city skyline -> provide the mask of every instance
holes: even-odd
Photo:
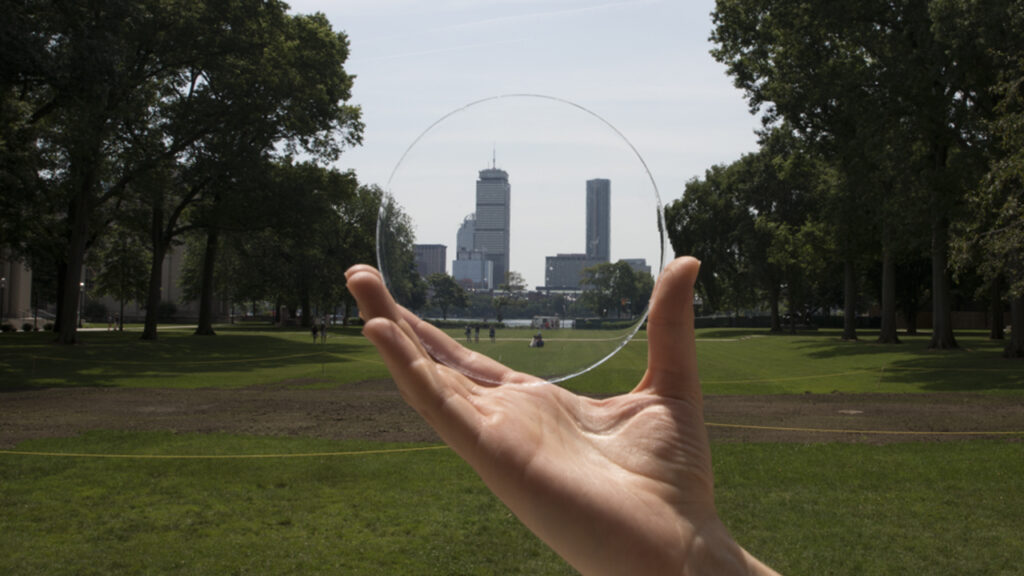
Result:
[[[352,103],[361,107],[366,128],[362,145],[347,150],[335,165],[342,170],[354,169],[361,183],[388,187],[389,178],[408,146],[433,122],[464,104],[499,94],[530,93],[553,95],[583,105],[609,121],[637,147],[668,204],[681,196],[686,182],[718,163],[728,163],[757,148],[759,118],[750,114],[742,93],[709,54],[713,0],[697,0],[685,3],[648,0],[584,3],[562,0],[540,4],[483,0],[479,2],[385,3],[361,0],[339,3],[322,0],[292,0],[289,4],[296,13],[324,12],[337,30],[347,33],[351,53],[344,68],[355,76]],[[579,145],[545,161],[527,166],[512,157],[512,144],[497,136],[485,136],[465,155],[473,161],[457,174],[450,173],[435,186],[424,184],[417,190],[432,201],[421,220],[438,219],[468,191],[459,187],[491,161],[493,144],[497,144],[499,166],[509,171],[517,194],[512,206],[512,219],[530,218],[519,191],[547,171],[554,180],[563,163],[574,164],[589,150],[581,137]],[[576,231],[567,231],[565,246],[550,238],[555,223],[546,223],[534,245],[512,246],[513,259],[525,250],[535,250],[537,265],[534,276],[543,279],[543,256],[581,251]],[[626,189],[627,181],[605,171],[597,160],[579,178],[612,177],[617,193]],[[452,244],[451,234],[433,235],[425,229],[416,241]],[[574,136],[570,129],[549,136],[563,141]],[[450,226],[456,228],[471,206],[458,212]],[[618,226],[617,243],[634,236]],[[593,42],[594,38],[614,38],[615,42]],[[653,223],[638,217],[645,227]]]
[[[619,232],[616,241],[609,245],[609,258],[644,258],[659,271],[663,246],[657,220],[662,207],[651,176],[632,145],[603,120],[586,109],[555,98],[526,95],[487,99],[451,114],[422,134],[409,149],[391,177],[388,190],[409,216],[417,243],[439,243],[451,245],[467,214],[475,208],[476,183],[483,168],[503,171],[512,189],[509,216],[514,228],[508,240],[509,269],[521,273],[530,288],[545,285],[545,257],[552,254],[586,252],[586,182],[598,178],[615,182],[616,193],[609,198],[608,225]],[[504,282],[504,269],[494,273],[494,283]]]

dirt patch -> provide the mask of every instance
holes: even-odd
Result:
[[[273,386],[226,390],[131,389],[113,388],[49,389],[0,392],[0,448],[9,449],[28,439],[73,436],[89,430],[162,430],[205,433],[222,432],[242,434],[372,440],[388,442],[440,442],[436,434],[403,401],[391,381],[362,382],[324,389],[307,388],[316,382],[291,382]],[[861,442],[874,443],[958,440],[979,436],[955,433],[972,432],[1024,431],[1024,397],[959,394],[843,394],[776,396],[710,396],[705,399],[705,417],[712,440],[731,442]],[[1024,436],[993,436],[1019,442]]]

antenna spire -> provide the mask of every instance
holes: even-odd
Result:
[[[496,144],[495,144],[493,145],[492,146],[492,169],[496,169]]]

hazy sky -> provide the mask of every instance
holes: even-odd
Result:
[[[292,0],[290,4],[295,13],[324,12],[336,30],[346,31],[352,48],[346,71],[356,75],[352,103],[361,105],[366,126],[363,146],[346,152],[336,167],[355,170],[361,182],[385,186],[404,152],[422,132],[443,116],[473,101],[506,94],[542,94],[578,104],[614,126],[642,156],[666,204],[681,197],[686,182],[715,164],[730,162],[755,149],[757,122],[722,67],[709,56],[712,0],[646,0],[595,2],[580,0]],[[565,152],[543,166],[521,164],[505,137],[495,137],[472,151],[466,176],[452,176],[444,189],[418,190],[415,195],[430,198],[429,207],[409,210],[417,222],[436,222],[442,212],[459,221],[473,210],[474,171],[488,167],[495,148],[498,167],[509,171],[513,197],[513,270],[524,272],[531,287],[543,283],[543,257],[560,252],[583,252],[582,207],[570,214],[555,207],[567,225],[531,224],[549,196],[526,182],[571,161]],[[628,231],[613,222],[612,257],[658,257],[649,250],[656,235],[648,219],[629,216],[635,225]],[[456,130],[445,121],[414,147],[416,153],[434,153]],[[447,244],[452,259],[457,225],[448,233],[421,230],[418,242]],[[612,195],[625,198],[629,183],[612,180]],[[516,236],[542,240],[534,247],[517,249]],[[421,178],[410,160],[398,172],[408,178]],[[625,149],[620,163],[643,168]],[[585,182],[572,185],[583,204]],[[609,177],[601,167],[590,170],[592,177]],[[561,114],[567,118],[579,114],[567,104]],[[577,145],[580,157],[592,153]],[[613,130],[597,127],[616,138]],[[593,157],[590,164],[607,162]],[[629,245],[641,241],[642,249]]]

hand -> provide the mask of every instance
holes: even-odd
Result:
[[[737,545],[719,520],[714,504],[710,450],[703,418],[693,328],[693,286],[700,264],[690,257],[673,261],[661,274],[653,293],[647,329],[649,352],[647,373],[631,393],[601,401],[580,396],[527,374],[516,372],[482,355],[466,350],[439,330],[394,303],[376,269],[356,265],[346,273],[348,288],[357,300],[365,323],[364,334],[376,345],[404,398],[475,471],[520,520],[583,574],[774,574]],[[458,370],[434,361],[422,343],[452,359]],[[484,381],[476,381],[465,374],[479,375]]]

